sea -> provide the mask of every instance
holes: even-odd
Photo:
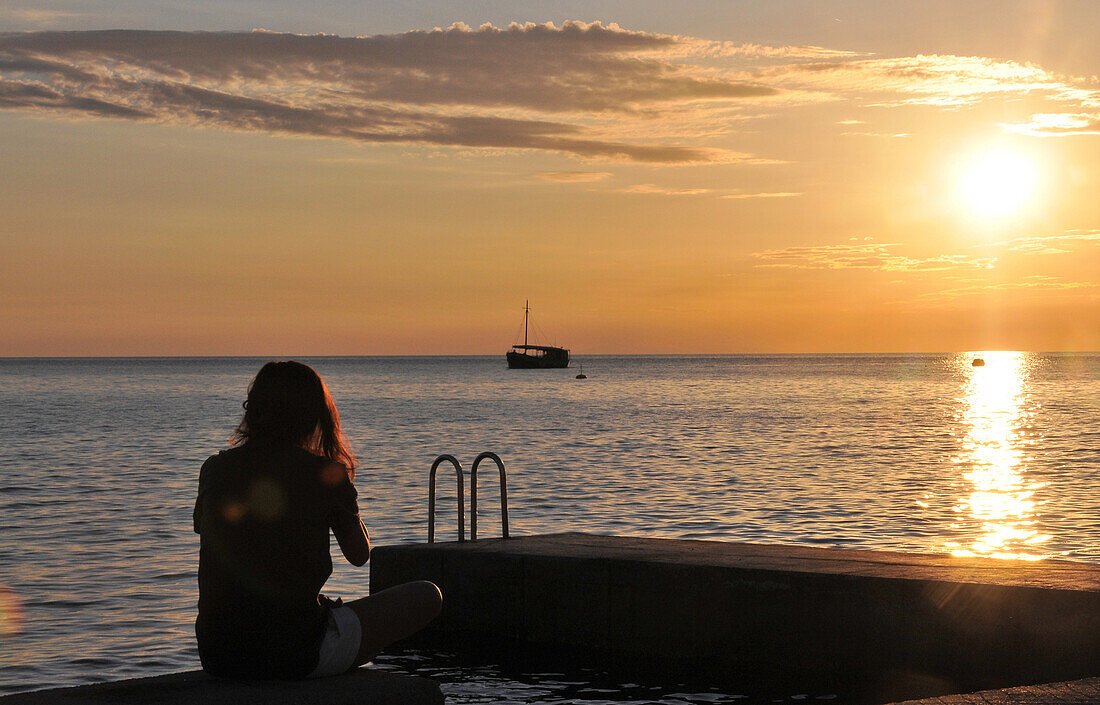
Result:
[[[508,370],[502,357],[301,357],[326,379],[360,464],[356,479],[362,513],[375,545],[426,541],[429,467],[438,454],[453,454],[466,467],[482,451],[496,452],[506,463],[511,534],[574,532],[986,556],[1012,561],[1072,560],[1100,564],[1100,353],[970,352],[935,354],[834,355],[583,356],[584,380],[576,370]],[[190,523],[199,469],[205,458],[224,448],[240,417],[248,383],[267,358],[7,359],[0,359],[0,694],[199,668],[193,630],[197,596],[198,539]],[[437,678],[451,703],[682,703],[844,701],[844,694],[801,690],[798,682],[770,693],[698,684],[622,681],[610,673],[519,669],[489,663],[472,666],[455,654],[406,649],[379,658],[376,667]],[[479,478],[479,535],[500,533],[498,485],[491,465]],[[367,593],[368,569],[344,564],[334,550],[335,570],[324,592],[352,599]],[[453,470],[439,479],[438,539],[451,541],[458,533]]]

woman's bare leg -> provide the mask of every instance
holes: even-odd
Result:
[[[359,666],[371,660],[387,646],[418,631],[439,615],[442,605],[442,596],[438,587],[430,581],[416,581],[398,585],[360,599],[346,603],[359,617],[362,630],[361,644],[354,666]]]

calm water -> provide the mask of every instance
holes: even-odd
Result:
[[[501,357],[308,359],[327,380],[362,465],[357,480],[365,519],[377,544],[425,539],[427,469],[437,453],[451,452],[467,464],[480,450],[495,450],[508,464],[511,530],[517,534],[573,530],[628,535],[783,543],[1037,559],[1052,557],[1100,563],[1100,354],[983,353],[985,367],[972,367],[973,354],[870,356],[586,357],[587,380],[574,380],[575,370],[508,371]],[[238,419],[246,386],[263,359],[0,360],[0,693],[197,668],[193,636],[198,542],[189,520],[200,464],[221,447]],[[454,702],[732,701],[747,693],[694,692],[562,674],[511,674],[455,668],[445,655],[413,653],[382,661],[385,667],[436,674]],[[366,571],[339,564],[325,592],[353,596],[366,592]],[[482,485],[482,535],[497,533],[496,488]],[[438,528],[445,540],[455,532],[453,489],[444,482]],[[833,695],[794,692],[747,696],[827,698]]]

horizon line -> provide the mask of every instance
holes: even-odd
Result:
[[[367,354],[302,354],[280,355],[254,354],[206,354],[170,355],[0,355],[0,360],[10,361],[27,360],[172,360],[195,359],[266,359],[271,360],[304,359],[402,358],[495,358],[504,356],[497,353],[387,353]],[[872,356],[895,355],[944,355],[1004,352],[1047,355],[1056,354],[1100,354],[1099,350],[1021,350],[999,349],[971,349],[965,350],[915,351],[852,351],[848,352],[826,351],[800,352],[695,352],[689,353],[667,352],[643,353],[586,353],[584,357],[743,357],[776,356],[800,357],[805,356]],[[578,356],[573,354],[572,359],[577,360]]]

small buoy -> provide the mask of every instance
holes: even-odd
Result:
[[[984,359],[980,358],[975,358],[972,362],[972,366],[977,367],[983,366],[986,364],[985,363]]]

